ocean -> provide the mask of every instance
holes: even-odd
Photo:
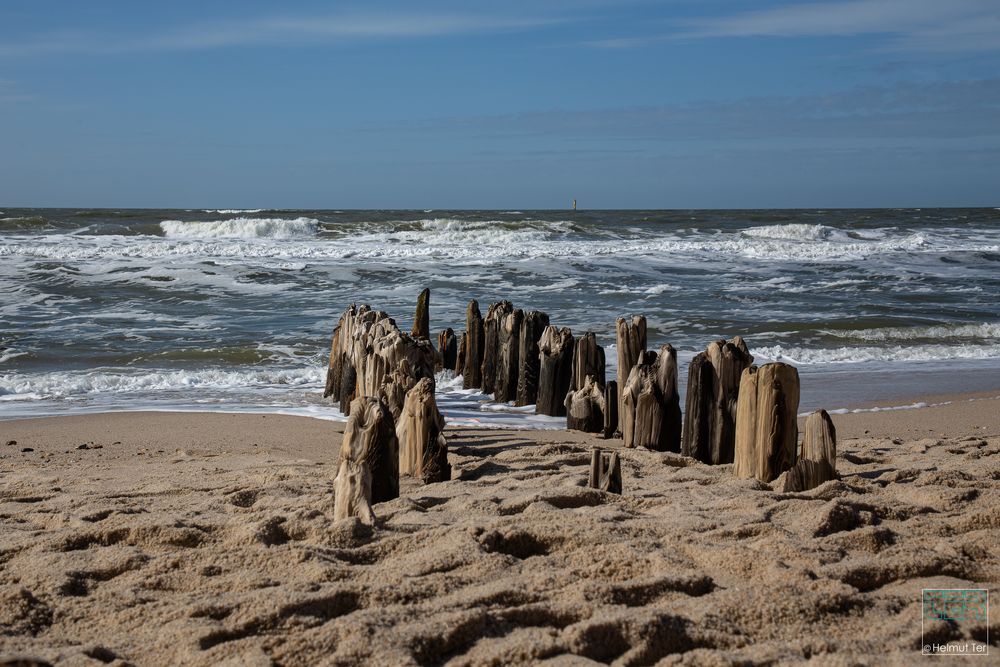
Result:
[[[778,359],[798,366],[803,384],[800,410],[914,406],[924,396],[965,391],[1000,390],[1000,209],[643,211],[271,210],[128,210],[0,208],[0,419],[114,410],[252,411],[343,418],[322,393],[331,332],[344,308],[356,301],[389,312],[404,330],[410,330],[417,293],[431,288],[431,332],[450,327],[462,331],[467,300],[476,298],[484,315],[490,302],[508,298],[518,307],[546,311],[554,325],[595,332],[613,361],[614,323],[618,315],[645,314],[650,348],[670,342],[683,366],[712,339],[743,335],[758,364]],[[564,420],[532,415],[532,410],[494,404],[445,373],[438,378],[439,405],[450,422],[470,425],[559,427]]]

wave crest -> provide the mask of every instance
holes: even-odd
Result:
[[[195,221],[189,222],[174,220],[164,220],[159,225],[167,238],[197,239],[216,238],[234,238],[251,239],[255,238],[284,239],[311,237],[317,233],[319,221],[311,218],[300,217],[295,219],[269,218],[254,218],[238,217],[233,219],[213,221]]]

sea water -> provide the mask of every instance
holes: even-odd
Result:
[[[683,392],[687,362],[712,339],[744,335],[758,364],[776,359],[797,365],[802,376],[802,409],[843,409],[863,404],[908,405],[928,394],[1000,389],[1000,211],[989,209],[658,211],[371,211],[224,209],[196,210],[0,209],[0,418],[139,409],[279,412],[335,419],[343,418],[322,393],[331,332],[341,312],[353,302],[388,311],[405,331],[411,327],[416,296],[425,286],[431,288],[431,332],[450,327],[462,331],[467,300],[477,298],[483,314],[492,300],[509,299],[518,307],[546,311],[554,325],[570,327],[576,336],[590,329],[607,349],[611,377],[614,359],[614,321],[619,315],[645,314],[651,350],[668,341],[678,350]],[[535,416],[530,409],[495,404],[446,373],[438,377],[439,403],[452,423],[510,426],[560,426],[563,420]]]

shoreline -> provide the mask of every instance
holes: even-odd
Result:
[[[76,430],[81,441],[96,440],[113,428],[148,430],[144,424],[182,424],[186,422],[201,422],[202,426],[190,430],[182,429],[174,434],[192,442],[196,431],[220,429],[224,433],[244,423],[267,425],[255,438],[277,443],[282,431],[278,425],[302,424],[291,429],[314,439],[318,433],[342,433],[347,420],[306,414],[249,410],[170,410],[128,409],[35,417],[0,418],[0,444],[12,440],[35,443],[50,437],[61,438]],[[919,435],[925,437],[1000,435],[1000,391],[979,391],[959,394],[931,394],[909,405],[889,406],[871,402],[830,412],[840,438],[855,438],[865,436],[898,437]],[[564,428],[538,428],[530,425],[501,427],[495,424],[447,423],[446,432],[460,430],[533,434],[574,433]],[[799,428],[808,412],[799,413]],[[224,442],[237,445],[228,435]],[[258,418],[269,418],[270,423]],[[322,424],[332,425],[332,430]]]

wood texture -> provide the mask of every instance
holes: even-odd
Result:
[[[824,410],[819,410],[810,414],[805,421],[804,425],[801,458],[816,461],[825,461],[835,470],[836,464],[836,429],[828,413]]]
[[[456,374],[460,375],[464,372],[467,344],[467,335],[464,331],[459,338],[456,355]]]
[[[540,359],[539,344],[543,331],[550,324],[548,315],[540,311],[527,311],[524,316],[519,338],[519,366],[515,406],[525,406],[535,404],[537,400],[538,384],[540,368]]]
[[[516,399],[519,367],[520,330],[522,326],[524,313],[519,309],[515,309],[503,316],[499,330],[499,363],[494,394],[495,400],[499,402],[508,402]]]
[[[442,369],[449,370],[454,372],[456,370],[457,352],[457,340],[452,328],[448,328],[438,334],[438,349],[440,357]]]
[[[567,394],[564,402],[567,418],[567,428],[590,433],[600,433],[604,430],[606,405],[604,392],[593,376],[585,377],[584,386],[575,391],[571,391]]]
[[[596,335],[592,332],[587,332],[575,341],[572,363],[572,373],[570,391],[577,391],[583,387],[587,377],[592,377],[603,389],[606,379],[605,367],[606,363],[604,349],[597,342]]]
[[[334,511],[335,520],[356,516],[364,523],[372,525],[376,519],[371,505],[399,497],[398,446],[392,415],[382,401],[373,397],[355,399],[351,408],[340,451],[338,473],[334,481],[335,506]]]
[[[643,447],[659,451],[680,452],[681,420],[677,382],[676,352],[671,345],[663,345],[658,353],[646,352],[643,362],[632,367],[621,402],[624,408],[620,416],[620,426],[625,447]]]
[[[405,402],[396,426],[396,434],[399,445],[399,474],[412,476],[422,479],[425,484],[449,480],[451,470],[447,458],[447,444],[443,434],[444,420],[436,405],[433,382],[426,378],[419,381],[406,395]]]
[[[689,366],[682,453],[709,464],[731,463],[734,459],[736,411],[742,372],[754,361],[741,337],[735,337],[729,341],[721,340],[710,343],[705,351],[695,356]]]
[[[620,460],[618,452],[612,452],[606,455],[601,449],[594,447],[591,453],[591,462],[588,487],[599,489],[606,492],[618,494],[622,494],[622,484]]]
[[[511,301],[505,300],[493,303],[489,307],[484,322],[484,350],[482,366],[482,392],[488,394],[493,394],[496,390],[500,365],[501,350],[500,331],[504,318],[515,310]]]
[[[605,405],[603,435],[604,439],[609,439],[613,437],[621,437],[619,426],[619,394],[617,381],[611,380],[605,385]]]
[[[414,325],[411,334],[414,338],[421,339],[430,339],[429,306],[430,292],[429,288],[425,288],[418,296],[414,319]]]
[[[799,399],[799,380],[797,370],[788,364],[778,362],[766,364],[760,367],[752,366],[743,371],[740,385],[736,424],[734,474],[741,477],[754,477],[764,482],[771,482],[781,473],[795,465],[797,445],[797,414]]]
[[[574,338],[569,328],[560,329],[550,325],[544,329],[539,345],[540,364],[536,408],[536,413],[551,416],[566,416],[565,398],[570,389],[573,369]]]
[[[646,350],[646,318],[640,315],[628,319],[620,317],[616,320],[617,380],[619,390],[618,415],[624,415],[624,399],[625,391],[632,368],[640,362]]]
[[[482,362],[484,350],[484,337],[483,320],[477,301],[473,299],[468,303],[466,317],[466,344],[463,371],[463,389],[482,388]]]

